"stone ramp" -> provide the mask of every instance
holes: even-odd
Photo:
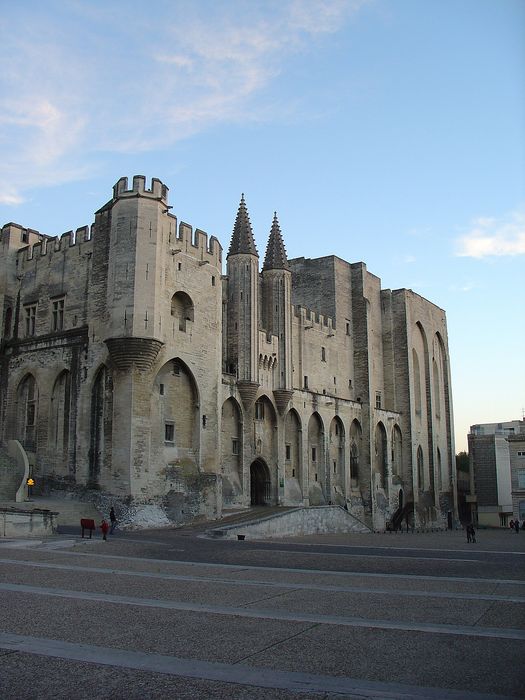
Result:
[[[85,502],[71,497],[49,496],[33,496],[31,503],[34,508],[47,509],[57,513],[57,525],[70,527],[74,526],[80,528],[80,519],[85,518],[94,519],[97,526],[99,525],[104,517],[108,520],[109,514],[103,514],[90,502]]]
[[[257,513],[251,513],[251,517],[247,517],[240,520],[209,529],[207,533],[209,537],[227,539],[261,539],[318,534],[370,533],[371,529],[343,508],[339,506],[316,506],[318,507],[276,508],[268,515],[268,510]]]

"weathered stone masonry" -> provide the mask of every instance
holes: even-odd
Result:
[[[161,500],[179,523],[201,514],[213,518],[225,507],[255,504],[310,505],[339,503],[377,529],[412,520],[417,525],[442,525],[456,513],[454,455],[449,360],[445,312],[410,290],[381,290],[380,280],[361,263],[350,264],[335,256],[288,260],[276,214],[271,225],[264,261],[261,267],[244,196],[239,206],[223,275],[222,247],[216,238],[177,220],[168,203],[168,187],[154,178],[148,190],[144,177],[135,176],[130,189],[126,177],[116,183],[111,200],[96,213],[93,226],[52,238],[10,222],[2,228],[0,268],[1,348],[1,439],[19,439],[28,453],[39,485],[71,489],[90,488],[143,501]]]

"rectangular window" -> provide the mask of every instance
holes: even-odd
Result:
[[[308,376],[305,375],[304,378],[304,389],[308,389]]]
[[[174,423],[169,422],[171,423],[165,423],[165,442],[168,443],[174,443]]]
[[[520,457],[525,457],[525,451],[517,451],[517,456]]]
[[[159,388],[159,393],[160,395],[164,395],[164,384],[162,383],[160,383]]]
[[[346,322],[346,335],[350,335],[350,323],[348,322]]]
[[[35,333],[36,315],[37,305],[33,304],[24,307],[25,315],[25,333],[26,337],[33,336]]]
[[[375,405],[376,409],[381,409],[381,392],[376,392],[375,399]]]
[[[311,450],[311,452],[312,462],[316,462],[316,447],[312,447]]]
[[[525,489],[525,469],[519,469],[517,470],[518,474],[518,488],[523,489]]]
[[[285,447],[285,459],[288,461],[292,460],[291,459],[291,445],[287,444]]]
[[[211,282],[212,286],[215,286],[215,276],[212,276],[211,278]]]
[[[326,362],[326,352],[325,347],[321,347],[321,360],[324,362]]]
[[[238,438],[232,438],[232,454],[237,455],[239,454],[239,443]]]
[[[63,330],[64,326],[64,305],[65,301],[63,297],[62,299],[57,299],[52,302],[52,331],[58,331]]]
[[[263,420],[264,418],[264,404],[262,401],[258,401],[255,405],[255,419],[259,420]]]

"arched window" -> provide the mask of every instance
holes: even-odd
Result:
[[[189,321],[194,322],[194,308],[193,303],[189,295],[184,292],[179,291],[174,294],[171,301],[171,316],[178,320],[178,327],[179,331],[186,332],[187,328],[187,322]]]

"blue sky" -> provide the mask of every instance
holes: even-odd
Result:
[[[0,223],[13,221],[53,236],[92,222],[94,211],[110,198],[113,185],[120,176],[159,177],[170,189],[170,202],[178,217],[217,236],[227,248],[241,192],[245,194],[259,251],[263,256],[273,214],[277,210],[289,257],[335,254],[351,262],[364,261],[386,288],[411,288],[447,311],[451,357],[457,450],[464,449],[470,424],[521,418],[525,400],[525,325],[522,312],[525,289],[525,2],[518,0],[287,0],[273,1],[157,0],[153,6],[135,0],[0,1],[0,181]]]

